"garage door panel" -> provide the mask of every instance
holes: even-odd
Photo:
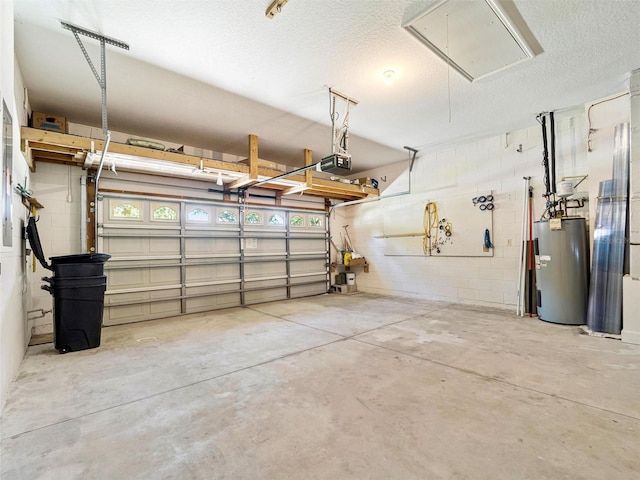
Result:
[[[327,289],[324,283],[317,283],[319,284],[307,285],[302,285],[291,287],[291,298],[296,298],[326,293]]]
[[[127,306],[111,307],[105,313],[105,317],[104,325],[116,325],[141,321],[145,321],[179,315],[181,312],[181,302],[178,300],[170,300],[166,301],[145,305],[131,305]]]
[[[151,254],[174,254],[180,250],[180,238],[173,239],[169,238],[150,238],[148,242],[148,252]]]
[[[181,280],[180,279],[180,267],[162,267],[160,268],[151,268],[147,269],[149,280],[149,284],[155,286],[168,285],[179,284]]]
[[[185,241],[185,253],[187,256],[195,254],[204,254],[208,253],[225,254],[239,253],[239,238],[211,238],[187,238]]]
[[[284,239],[261,238],[251,237],[244,240],[245,252],[248,255],[255,255],[269,253],[280,253],[286,256],[286,240]]]
[[[288,298],[287,293],[287,288],[281,287],[283,288],[277,288],[265,290],[251,291],[245,293],[245,304],[252,304],[280,300],[284,300]]]
[[[144,287],[144,286],[148,280],[148,274],[147,270],[137,269],[123,269],[121,270],[112,270],[108,272],[107,279],[107,284],[108,290],[113,290],[118,289],[129,288]]]
[[[193,286],[186,287],[187,297],[196,296],[200,296],[208,294],[215,295],[225,292],[235,292],[239,291],[240,287],[240,282],[239,280],[236,282],[227,283],[223,284],[207,285]]]
[[[147,239],[137,238],[106,238],[104,241],[104,246],[103,250],[109,252],[113,257],[139,255],[147,255],[149,252]]]
[[[321,238],[319,239],[295,239],[290,241],[290,248],[292,252],[322,252],[327,250],[325,238]]]
[[[245,279],[248,280],[252,279],[280,275],[278,276],[286,275],[286,264],[283,262],[257,262],[255,263],[245,263],[244,269]]]
[[[241,302],[240,293],[228,293],[219,295],[193,298],[187,300],[187,309],[186,313],[194,313],[219,309],[240,306]]]
[[[109,290],[125,289],[132,288],[142,288],[147,285],[156,286],[180,284],[180,267],[170,267],[148,268],[140,267],[132,269],[120,269],[110,271],[107,276],[107,283]]]
[[[221,265],[195,265],[186,267],[186,279],[187,283],[210,281],[228,280],[240,278],[240,268],[239,264],[225,264]]]
[[[113,257],[152,256],[172,254],[179,252],[180,246],[180,238],[140,238],[124,237],[122,238],[106,238],[104,241],[104,251],[108,251]]]
[[[113,306],[105,309],[103,320],[103,325],[113,325],[121,323],[127,323],[131,321],[136,321],[136,319],[141,319],[146,318],[147,310],[146,306],[142,304],[137,305]]]
[[[153,318],[158,318],[157,314],[162,314],[162,316],[173,316],[181,314],[181,302],[174,300],[172,301],[166,301],[150,303],[149,306],[149,313],[155,317]]]
[[[326,259],[315,259],[311,260],[292,261],[290,269],[292,275],[302,273],[325,271],[327,270],[327,263]]]

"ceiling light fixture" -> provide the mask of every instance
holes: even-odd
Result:
[[[394,70],[390,69],[383,72],[383,77],[385,78],[385,82],[387,86],[391,86],[393,83],[396,73]]]
[[[504,2],[495,0],[460,1],[454,0],[442,0],[401,26],[469,81],[473,81],[532,58],[541,53],[542,49],[512,2]]]
[[[106,152],[104,163],[106,168],[112,168],[117,165],[118,168],[134,172],[158,174],[170,176],[176,176],[184,178],[195,178],[201,180],[208,180],[212,181],[224,172],[225,177],[233,179],[244,177],[245,173],[209,168],[210,167],[199,168],[191,164],[166,161],[146,158],[112,152]],[[83,168],[87,169],[94,168],[98,165],[101,157],[101,151],[94,152],[87,152]]]
[[[235,180],[245,177],[245,173],[203,166],[202,169],[189,164],[153,159],[112,152],[106,152],[105,157],[105,167],[111,169],[117,164],[118,168],[132,172],[157,174],[182,178],[191,178],[200,180],[211,181],[215,178],[217,186],[223,186],[225,178]],[[281,177],[299,173],[300,169],[272,178],[267,176],[259,175],[258,180],[260,184],[271,184],[289,187],[306,186],[303,181],[286,179]],[[83,167],[85,169],[95,168],[99,163],[102,151],[87,152]],[[321,162],[316,162],[306,169],[316,168]]]

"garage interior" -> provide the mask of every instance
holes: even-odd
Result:
[[[0,3],[3,188],[3,242],[0,251],[0,479],[215,478],[634,478],[640,475],[640,314],[640,2],[636,0],[312,1],[284,0],[152,2],[14,0]],[[25,231],[35,221],[45,259],[107,253],[99,301],[100,318],[90,318],[63,294],[87,291],[88,278],[67,279],[45,267],[33,254],[39,249]],[[63,340],[60,316],[62,308],[73,322],[97,324],[100,345],[77,349]]]

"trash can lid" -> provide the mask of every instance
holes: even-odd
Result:
[[[80,254],[50,257],[50,259],[53,265],[60,264],[94,263],[104,263],[110,259],[112,255],[101,253],[89,253],[87,254]]]
[[[34,254],[41,264],[45,269],[52,270],[52,267],[47,264],[42,248],[37,229],[35,217],[30,217],[26,229],[27,236],[32,250]]]
[[[27,224],[26,231],[27,235],[32,251],[43,267],[49,270],[54,270],[54,266],[59,264],[98,263],[104,263],[110,259],[112,255],[101,253],[95,253],[68,255],[63,256],[49,257],[52,263],[52,267],[46,262],[44,254],[37,229],[35,217],[30,217]]]

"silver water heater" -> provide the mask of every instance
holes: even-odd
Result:
[[[565,218],[534,222],[535,238],[535,256],[538,317],[542,320],[554,323],[572,325],[584,325],[587,320],[589,277],[589,260],[586,222],[584,218]]]

